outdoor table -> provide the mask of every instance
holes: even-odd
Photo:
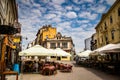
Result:
[[[55,70],[55,67],[53,66],[44,66],[43,69],[42,74],[44,74],[44,75],[48,73],[48,75],[53,74]]]
[[[59,69],[62,70],[64,66],[64,64],[62,63],[59,64]]]
[[[63,71],[67,71],[67,72],[72,70],[72,65],[66,64],[64,64],[62,69],[60,70]]]

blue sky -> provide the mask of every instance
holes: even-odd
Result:
[[[71,36],[75,45],[75,48],[76,52],[82,51],[84,48],[84,40],[87,38],[91,37],[92,34],[95,33],[95,27],[98,23],[100,21],[101,17],[102,14],[107,12],[111,6],[115,1],[116,0],[17,0],[18,7],[19,21],[22,25],[22,36],[28,38],[28,40],[23,40],[23,45],[28,45],[26,44],[34,40],[38,31],[43,25],[47,25],[51,24],[52,26],[57,28],[57,32],[61,32],[63,36],[64,35],[67,36]]]

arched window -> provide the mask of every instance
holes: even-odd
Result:
[[[114,28],[111,32],[111,37],[113,41],[114,39],[114,35],[115,31]]]
[[[113,23],[113,20],[111,15],[110,18],[110,23]]]
[[[118,8],[118,16],[120,16],[120,8]]]

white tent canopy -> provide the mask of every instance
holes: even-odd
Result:
[[[80,57],[89,57],[89,54],[93,51],[89,50],[85,50],[87,51],[84,51],[80,53],[76,54]]]
[[[54,51],[56,52],[57,56],[70,56],[72,55],[59,48],[56,48]]]
[[[111,46],[105,50],[117,49],[120,49],[120,43],[116,44],[113,44],[115,45]]]
[[[117,49],[120,49],[120,43],[117,44],[109,44],[99,48],[91,52],[90,55],[100,55],[104,53],[105,52],[114,52],[112,51],[116,52],[120,51],[120,50]]]
[[[107,45],[106,45],[95,50],[94,51],[100,52],[104,50],[107,50],[115,46],[115,44],[109,44]]]
[[[24,50],[20,52],[19,51],[19,56],[49,56],[56,55],[56,54],[43,47],[39,45],[36,45],[28,49]]]
[[[104,50],[101,51],[104,52],[120,52],[120,43],[116,44],[114,44],[114,45]]]

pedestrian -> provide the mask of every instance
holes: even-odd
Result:
[[[35,72],[38,72],[38,68],[39,66],[37,61],[35,61],[34,66],[35,68]]]

